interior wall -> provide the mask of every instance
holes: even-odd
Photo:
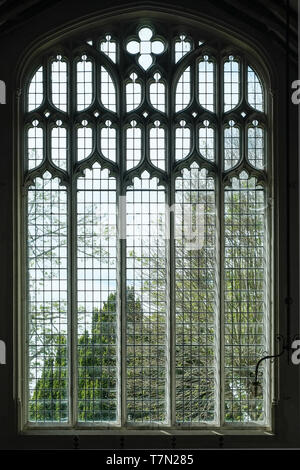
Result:
[[[298,110],[291,100],[291,82],[297,79],[297,63],[281,42],[267,27],[263,30],[244,12],[239,16],[222,7],[222,2],[205,0],[196,3],[189,0],[182,1],[148,2],[94,1],[74,2],[67,0],[37,14],[1,37],[0,47],[2,60],[0,71],[0,79],[6,83],[6,104],[0,106],[0,212],[1,216],[0,233],[0,339],[5,341],[7,350],[7,364],[0,366],[0,448],[72,448],[74,444],[73,436],[50,434],[22,435],[18,430],[18,383],[17,378],[18,340],[17,309],[18,305],[17,286],[18,266],[16,256],[17,185],[18,127],[18,100],[22,98],[22,78],[25,72],[27,61],[32,59],[33,43],[39,52],[44,48],[38,39],[51,36],[55,30],[65,25],[70,25],[80,17],[87,17],[91,23],[96,15],[105,15],[118,8],[130,11],[139,9],[145,13],[150,9],[170,11],[179,17],[184,14],[224,28],[230,25],[230,32],[252,44],[263,56],[271,73],[270,91],[274,99],[274,160],[276,191],[275,203],[277,207],[275,225],[277,252],[275,271],[275,306],[278,322],[275,333],[282,334],[285,339],[289,333],[290,339],[299,333],[299,302],[298,233],[299,211],[298,188]],[[181,435],[171,436],[110,436],[80,435],[80,448],[103,447],[107,448],[146,447],[158,448],[227,447],[300,447],[300,366],[296,366],[286,359],[290,354],[286,352],[280,359],[280,367],[277,379],[277,397],[273,405],[275,429],[273,435],[228,435],[221,437],[213,434],[186,436]],[[235,0],[236,8],[241,9],[241,2]]]

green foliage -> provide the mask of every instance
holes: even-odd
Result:
[[[116,340],[117,329],[116,314],[116,293],[111,293],[101,309],[95,309],[92,314],[91,328],[83,333],[78,339],[78,421],[116,421],[116,389],[117,385]],[[56,335],[53,340],[52,353],[44,362],[42,375],[37,380],[35,388],[31,398],[29,411],[30,421],[38,422],[55,421],[66,421],[68,417],[68,407],[67,403],[68,385],[67,356],[68,352],[65,335]],[[132,322],[141,318],[141,303],[135,299],[135,292],[130,288],[127,293],[127,310],[128,320]]]
[[[68,416],[67,393],[67,348],[65,335],[57,335],[54,339],[54,344],[53,353],[45,361],[42,375],[37,381],[35,389],[30,401],[30,421],[66,421]]]

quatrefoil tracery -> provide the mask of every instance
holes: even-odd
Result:
[[[137,33],[141,41],[131,40],[128,42],[126,47],[128,52],[134,55],[139,54],[138,61],[139,65],[145,70],[151,67],[153,63],[152,53],[157,55],[163,53],[165,49],[165,46],[163,42],[159,40],[150,40],[153,36],[153,32],[149,27],[144,27]]]

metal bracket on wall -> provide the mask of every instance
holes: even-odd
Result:
[[[289,351],[291,348],[284,340],[283,336],[279,334],[276,338],[277,341],[283,341],[283,342],[282,350],[277,354],[273,355],[267,355],[263,357],[257,362],[255,370],[255,376],[254,380],[252,384],[254,388],[254,395],[255,399],[257,397],[258,389],[261,385],[260,381],[258,380],[258,376],[259,368],[263,361],[268,360],[276,359],[280,357],[284,354],[285,351]]]

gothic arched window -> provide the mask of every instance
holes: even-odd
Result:
[[[255,365],[270,347],[270,241],[269,174],[270,160],[267,156],[268,101],[261,73],[247,54],[226,39],[217,39],[194,27],[150,20],[99,28],[53,45],[40,57],[30,75],[25,95],[24,129],[25,139],[23,183],[26,251],[25,256],[26,363],[27,377],[25,381],[26,421],[31,426],[88,426],[128,429],[134,427],[149,428],[270,427],[270,366],[264,363],[259,370],[260,388],[253,390]]]

